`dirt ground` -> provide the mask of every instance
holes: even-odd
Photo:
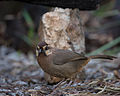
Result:
[[[118,57],[119,58],[113,61],[98,60],[89,62],[89,63],[85,68],[85,69],[87,76],[85,80],[80,82],[79,84],[75,83],[72,85],[68,87],[65,87],[66,85],[60,87],[55,90],[52,89],[54,85],[48,85],[44,78],[43,79],[44,74],[43,72],[38,65],[34,54],[32,53],[28,53],[30,54],[26,55],[20,52],[13,50],[15,49],[4,47],[6,46],[1,46],[0,49],[0,96],[47,96],[45,95],[52,96],[120,96],[120,65],[119,60],[120,54],[117,55]]]

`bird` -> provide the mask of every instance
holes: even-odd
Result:
[[[88,62],[92,59],[107,59],[112,60],[118,57],[106,55],[98,55],[90,56],[88,57],[77,53],[66,49],[62,49],[50,47],[45,41],[40,41],[42,42],[39,42],[36,48],[36,55],[38,63],[40,66],[44,71],[45,72],[52,76],[66,79],[71,78],[83,69],[84,66],[88,64]]]

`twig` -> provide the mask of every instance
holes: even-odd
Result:
[[[105,89],[100,87],[98,87],[94,89],[101,90],[114,92],[120,92],[120,88],[112,87],[106,87]]]
[[[106,90],[106,85],[102,90],[97,93],[97,94],[101,94],[102,93]]]

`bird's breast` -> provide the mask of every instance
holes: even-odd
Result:
[[[43,70],[49,74],[49,72],[50,74],[53,69],[54,71],[52,64],[51,56],[46,56],[42,55],[38,57],[38,62],[40,66]]]

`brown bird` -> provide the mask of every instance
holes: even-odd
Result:
[[[117,57],[105,55],[101,55],[91,56],[87,57],[79,54],[72,51],[61,49],[54,48],[50,47],[49,46],[46,42],[40,42],[37,47],[36,52],[37,60],[41,68],[47,73],[52,76],[59,77],[59,78],[63,78],[67,79],[72,77],[74,75],[81,71],[84,66],[92,59],[107,59],[112,60]]]

